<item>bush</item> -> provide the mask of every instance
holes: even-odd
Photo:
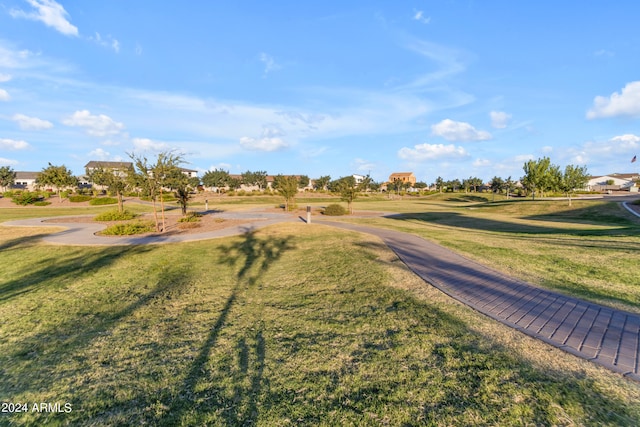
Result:
[[[26,191],[14,194],[11,200],[16,204],[24,206],[35,203],[40,199],[37,193]]]
[[[93,219],[96,221],[112,221],[129,220],[135,218],[137,215],[131,212],[125,210],[121,213],[116,210],[112,211],[108,211],[98,215]]]
[[[72,202],[77,203],[89,201],[93,198],[91,196],[83,195],[74,195],[76,196],[72,196],[68,197],[69,201]]]
[[[146,220],[145,221],[139,220],[138,221],[123,223],[116,224],[109,227],[102,231],[102,235],[112,235],[116,236],[141,234],[150,232],[155,231],[155,222]]]
[[[189,212],[187,215],[179,219],[179,222],[184,223],[192,223],[199,222],[202,215],[196,212]]]
[[[341,205],[337,204],[333,204],[326,206],[323,212],[324,215],[331,216],[339,216],[347,214],[347,210]]]
[[[32,204],[35,206],[46,206],[51,204],[51,202],[47,201],[37,201]]]
[[[111,204],[115,204],[119,201],[115,198],[107,197],[99,197],[101,198],[97,198],[90,200],[89,204],[93,206],[107,205]]]

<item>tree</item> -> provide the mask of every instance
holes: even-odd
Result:
[[[501,193],[502,191],[505,187],[505,182],[502,178],[495,176],[494,176],[490,182],[490,184],[489,184],[493,194],[493,199],[495,199],[495,193]]]
[[[90,180],[95,184],[108,187],[108,191],[115,193],[118,201],[118,210],[121,214],[124,210],[123,205],[123,195],[128,185],[129,176],[134,173],[133,167],[124,173],[109,169],[105,169],[101,167],[98,167],[91,170],[87,169],[86,173]]]
[[[173,167],[168,169],[166,177],[166,186],[174,191],[178,203],[181,207],[182,216],[186,216],[188,203],[191,196],[191,191],[195,188],[192,184],[193,178],[188,177],[179,167]]]
[[[328,185],[331,180],[331,178],[328,174],[327,176],[322,176],[314,180],[314,188],[317,190],[326,190]]]
[[[9,186],[10,188],[15,182],[16,172],[9,166],[0,167],[0,187],[2,187],[5,192]]]
[[[298,185],[300,189],[306,188],[309,184],[310,182],[310,178],[306,175],[300,175],[298,178]]]
[[[352,203],[357,197],[361,189],[361,185],[356,185],[355,177],[351,176],[345,176],[347,177],[342,177],[334,182],[332,186],[332,190],[340,194],[341,200],[348,202],[348,207],[350,214],[354,214],[353,213]]]
[[[158,154],[155,164],[152,169],[152,173],[156,178],[158,184],[160,204],[161,206],[162,232],[166,231],[164,196],[164,189],[170,187],[172,176],[175,176],[175,169],[178,169],[182,173],[179,167],[184,162],[183,155],[174,151],[163,151]]]
[[[156,203],[159,186],[158,182],[150,164],[145,156],[139,156],[132,153],[128,154],[134,164],[134,173],[129,178],[130,183],[137,188],[140,188],[145,194],[149,196],[152,202],[156,232],[160,232]]]
[[[482,186],[483,182],[481,178],[475,177],[470,177],[466,180],[469,187],[469,188],[473,188],[473,192],[477,192],[478,187]]]
[[[575,192],[576,189],[584,187],[588,181],[589,177],[586,166],[582,166],[566,165],[560,184],[561,190],[567,194],[569,201],[569,206],[573,205],[572,204],[571,194]]]
[[[291,176],[277,175],[274,179],[274,188],[284,197],[285,201],[285,210],[288,211],[292,208],[294,199],[298,191],[298,180],[295,176]]]
[[[442,177],[438,176],[435,182],[436,187],[440,193],[442,193],[444,185],[444,181]]]
[[[512,193],[515,189],[515,186],[516,184],[512,179],[510,175],[505,181],[504,185],[505,187],[507,200],[508,199],[510,198],[511,191]]]
[[[74,177],[72,172],[63,165],[57,166],[48,163],[49,166],[42,170],[37,179],[38,185],[43,186],[49,185],[56,188],[59,200],[62,200],[61,193],[61,189],[73,186],[77,186],[77,178]]]
[[[221,169],[215,169],[206,172],[202,178],[202,182],[204,186],[209,187],[214,187],[218,189],[221,187],[226,187],[228,184],[230,179],[229,172]]]
[[[547,173],[549,173],[550,165],[550,160],[548,157],[544,157],[537,160],[529,160],[523,165],[523,169],[526,175],[521,180],[524,186],[532,192],[532,199],[535,199],[535,195],[537,191],[543,192],[548,181]]]

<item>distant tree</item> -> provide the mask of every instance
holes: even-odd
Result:
[[[494,176],[490,182],[489,184],[491,189],[493,193],[499,193],[504,189],[505,181],[501,178],[497,176]]]
[[[348,176],[342,177],[335,181],[334,185],[332,186],[333,190],[332,191],[339,193],[342,200],[348,202],[348,207],[350,214],[354,214],[353,213],[352,203],[357,197],[361,188],[359,185],[356,185],[356,180],[352,175]]]
[[[444,182],[443,178],[439,176],[438,176],[435,182],[435,185],[438,191],[441,193],[443,192]]]
[[[206,172],[202,178],[202,182],[204,186],[209,187],[213,187],[218,188],[225,187],[228,185],[230,178],[229,172],[221,169],[215,169]]]
[[[331,180],[331,178],[328,174],[327,176],[322,176],[314,180],[314,188],[317,190],[326,190],[328,185]]]
[[[584,187],[588,181],[589,177],[586,166],[582,166],[566,165],[560,184],[560,188],[568,197],[570,207],[572,204],[571,196],[576,190]]]
[[[183,216],[187,216],[187,211],[188,203],[191,197],[191,191],[195,188],[192,184],[192,178],[188,177],[178,166],[174,167],[167,168],[165,179],[165,186],[173,191],[181,210]]]
[[[473,189],[473,193],[478,191],[478,187],[480,187],[483,185],[483,181],[481,178],[475,177],[469,177],[466,181],[470,189]]]
[[[504,187],[506,192],[506,196],[508,200],[510,196],[510,195],[515,189],[516,184],[512,179],[510,175],[505,181],[504,183]]]
[[[416,188],[421,190],[427,188],[428,185],[425,182],[419,181],[414,184],[414,188]]]
[[[298,179],[294,176],[278,175],[274,177],[274,188],[284,197],[285,201],[285,210],[288,211],[293,207],[293,202],[298,191]]]
[[[63,165],[59,166],[55,166],[48,162],[49,166],[43,169],[40,173],[37,179],[37,184],[40,186],[45,186],[49,185],[56,188],[59,200],[62,200],[61,191],[64,188],[77,186],[77,178],[74,177],[72,172]]]
[[[310,178],[306,175],[300,175],[298,178],[298,185],[300,189],[305,188],[309,185],[310,181]]]
[[[0,167],[0,187],[2,187],[5,192],[9,186],[10,188],[15,182],[16,172],[9,166]]]
[[[260,191],[261,191],[267,187],[267,176],[268,176],[266,171],[256,171],[252,174],[254,174],[254,185],[257,185]]]
[[[233,190],[237,190],[241,188],[242,184],[242,179],[237,178],[233,177],[230,177],[227,183],[228,186]]]
[[[535,201],[536,192],[543,192],[548,181],[548,175],[551,163],[549,157],[544,157],[537,160],[529,160],[522,166],[525,174],[521,181],[526,188],[532,192],[532,197]]]
[[[160,152],[157,157],[156,162],[152,169],[152,173],[157,179],[159,191],[159,199],[161,207],[162,225],[162,232],[166,231],[164,196],[165,188],[170,188],[171,180],[175,174],[175,170],[179,169],[180,165],[184,163],[184,159],[182,154],[172,150]]]
[[[153,209],[156,233],[160,231],[156,204],[159,188],[159,184],[153,171],[153,167],[145,156],[128,153],[129,156],[134,164],[134,173],[128,178],[131,185],[142,190],[142,192],[150,198],[153,205]]]
[[[116,195],[118,202],[118,211],[122,213],[124,209],[123,204],[123,195],[127,188],[129,183],[129,176],[134,173],[133,167],[123,172],[104,168],[102,167],[98,167],[90,170],[87,168],[86,173],[90,180],[92,182],[97,185],[106,186],[108,190]]]
[[[365,175],[367,176],[364,176],[360,183],[358,185],[360,191],[362,191],[366,192],[370,190],[373,184],[373,181],[369,174]]]

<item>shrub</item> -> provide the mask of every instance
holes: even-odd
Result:
[[[34,203],[38,201],[38,194],[33,192],[26,191],[14,194],[12,198],[13,202],[19,205],[25,206]]]
[[[135,218],[137,215],[131,212],[125,210],[121,213],[116,210],[104,212],[98,215],[93,219],[96,221],[112,221],[129,220]]]
[[[341,205],[337,204],[332,204],[327,206],[326,206],[323,212],[324,215],[333,216],[338,216],[345,215],[347,212],[345,208]]]
[[[89,204],[95,206],[104,205],[115,204],[119,201],[115,198],[107,197],[99,197],[101,198],[97,198],[90,200]]]
[[[178,223],[178,228],[182,230],[191,229],[197,228],[201,226],[201,224],[197,222],[183,222],[179,224]]]
[[[640,205],[640,199],[637,200],[633,202],[631,203],[635,205]]]
[[[78,203],[83,202],[89,201],[93,198],[91,196],[81,195],[74,195],[76,196],[72,196],[68,197],[68,198],[70,202]]]
[[[153,221],[144,220],[138,220],[138,221],[115,224],[109,227],[102,231],[102,235],[112,235],[116,236],[141,234],[151,232],[155,230],[155,225]]]
[[[32,204],[35,206],[46,206],[51,204],[51,202],[47,201],[37,201]]]
[[[184,223],[192,223],[199,222],[202,215],[196,212],[189,212],[187,215],[179,219],[179,222]]]

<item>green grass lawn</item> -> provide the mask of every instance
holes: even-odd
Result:
[[[282,224],[236,237],[201,242],[141,247],[73,247],[42,244],[29,236],[39,236],[46,229],[6,228],[0,232],[0,402],[48,402],[71,403],[71,413],[0,414],[0,425],[400,425],[636,425],[640,417],[640,386],[498,324],[453,301],[417,279],[378,239],[318,225]]]

